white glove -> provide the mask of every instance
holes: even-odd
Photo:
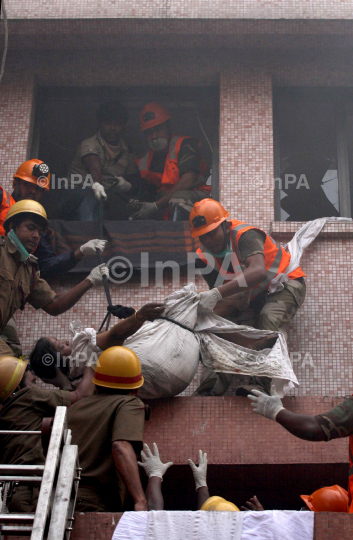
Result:
[[[199,450],[199,466],[197,467],[191,459],[188,459],[188,463],[192,470],[196,486],[196,490],[203,486],[207,488],[207,481],[206,483],[207,473],[207,453],[202,454],[202,450]]]
[[[281,400],[277,393],[274,384],[271,387],[271,395],[269,396],[265,394],[258,390],[253,390],[247,397],[252,401],[251,406],[256,413],[261,415],[271,420],[275,420],[278,413],[284,408]]]
[[[94,286],[101,284],[103,281],[103,277],[104,275],[108,277],[109,277],[109,268],[103,263],[92,270],[87,278],[93,285]]]
[[[96,250],[99,249],[102,253],[104,249],[107,242],[106,240],[93,239],[84,244],[80,246],[80,250],[85,256],[90,255],[94,255],[96,254]]]
[[[107,196],[105,191],[103,185],[98,182],[94,182],[92,186],[92,188],[96,198],[99,200],[101,200],[102,199],[100,198],[107,199]]]
[[[144,451],[141,451],[142,462],[138,461],[138,465],[145,469],[145,471],[148,477],[155,476],[160,477],[163,481],[163,476],[169,467],[173,465],[173,462],[169,462],[164,464],[161,461],[159,457],[159,452],[156,443],[153,443],[153,447],[154,455],[152,453],[148,445],[144,442]]]
[[[199,299],[198,312],[202,314],[203,313],[207,313],[212,312],[218,301],[222,299],[222,296],[217,288],[215,288],[210,290],[199,293]]]
[[[118,176],[120,177],[116,177],[117,183],[115,186],[115,189],[120,193],[124,193],[130,191],[132,186],[131,183],[130,183],[123,178],[124,177]]]
[[[132,215],[129,219],[132,220],[140,220],[149,219],[153,216],[158,212],[158,208],[155,202],[151,203],[152,202],[140,202],[140,209]]]

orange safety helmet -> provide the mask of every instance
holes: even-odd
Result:
[[[223,222],[230,217],[229,214],[219,202],[209,198],[207,198],[197,202],[196,202],[191,210],[189,218],[192,234],[190,235],[194,238],[202,235],[215,229]]]
[[[347,491],[338,485],[334,485],[332,486],[322,488],[314,492],[311,496],[305,495],[300,496],[311,511],[318,512],[348,512],[348,505],[349,499]]]
[[[163,106],[155,102],[151,102],[144,106],[139,116],[141,131],[144,131],[155,126],[163,123],[172,117],[167,109]]]
[[[35,159],[31,159],[21,164],[12,179],[20,179],[37,185],[42,188],[49,190],[50,186],[50,177],[49,166],[41,160]]]

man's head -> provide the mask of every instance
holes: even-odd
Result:
[[[29,199],[39,201],[46,189],[49,190],[50,182],[50,176],[49,167],[44,162],[37,159],[33,159],[22,163],[16,172],[13,178],[13,190],[14,188],[13,196],[16,202],[26,199]]]
[[[60,340],[53,338],[41,337],[36,343],[30,354],[29,359],[31,368],[36,375],[46,382],[56,379],[57,375],[56,367],[65,372],[67,371],[68,364],[67,357],[72,353],[72,348],[69,342],[65,340]]]
[[[19,385],[23,377],[27,367],[28,361],[24,361],[15,357],[6,355],[0,357],[0,403],[3,403],[15,390]]]
[[[103,139],[109,144],[117,146],[124,131],[128,120],[128,113],[126,107],[118,101],[109,101],[100,105],[97,111],[97,120],[100,133]]]
[[[142,375],[140,362],[136,354],[131,350],[126,347],[120,346],[115,346],[107,349],[100,355],[97,363],[94,376],[92,380],[96,386],[98,393],[108,393],[135,394],[139,388],[143,385],[144,379]]]
[[[218,253],[225,249],[225,244],[227,240],[229,232],[229,225],[226,221],[229,216],[229,214],[219,202],[212,199],[204,199],[194,204],[189,219],[192,233],[192,237],[199,237],[200,241],[205,248],[212,253]]]
[[[171,116],[168,110],[163,106],[157,103],[153,103],[146,104],[140,114],[140,123],[141,129],[144,133],[148,144],[152,150],[156,152],[164,150],[168,145],[171,134],[170,120]]]
[[[48,224],[46,213],[42,205],[35,201],[25,199],[25,200],[16,203],[9,209],[4,224],[4,228],[7,235],[11,229],[13,229],[17,237],[28,252],[31,253],[35,250],[39,243],[41,237],[47,228]]]

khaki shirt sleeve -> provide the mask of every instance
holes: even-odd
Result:
[[[347,437],[353,434],[353,397],[347,399],[336,407],[332,409],[328,412],[314,417],[319,424],[326,436],[327,441],[338,438]]]
[[[36,309],[41,309],[49,303],[55,298],[56,294],[51,288],[47,282],[40,277],[40,274],[38,270],[36,277],[34,287],[27,299],[30,304]]]
[[[250,230],[242,234],[239,241],[238,245],[241,256],[243,261],[248,257],[259,253],[264,254],[265,234],[259,230],[251,229]]]
[[[42,410],[49,416],[54,416],[56,407],[60,406],[64,406],[69,407],[71,404],[71,399],[70,392],[66,391],[58,390],[47,390],[41,389],[31,388],[31,397],[35,400],[36,406]]]
[[[137,397],[131,397],[131,398],[123,402],[119,407],[116,415],[112,432],[112,442],[119,440],[125,440],[131,442],[137,441],[142,442],[144,430],[145,412],[144,404]]]
[[[79,148],[79,154],[81,159],[86,156],[90,154],[94,154],[99,156],[99,152],[100,146],[98,140],[94,137],[87,139],[82,142]]]

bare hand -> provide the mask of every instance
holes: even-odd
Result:
[[[257,498],[255,494],[250,500],[245,503],[248,507],[243,506],[242,505],[241,510],[246,511],[252,510],[253,511],[264,511],[264,509],[263,507]]]
[[[146,499],[145,501],[137,502],[134,505],[134,511],[148,511],[147,503]]]
[[[165,308],[165,305],[161,303],[148,303],[138,310],[136,314],[136,317],[139,322],[152,321],[160,317],[163,312]]]

